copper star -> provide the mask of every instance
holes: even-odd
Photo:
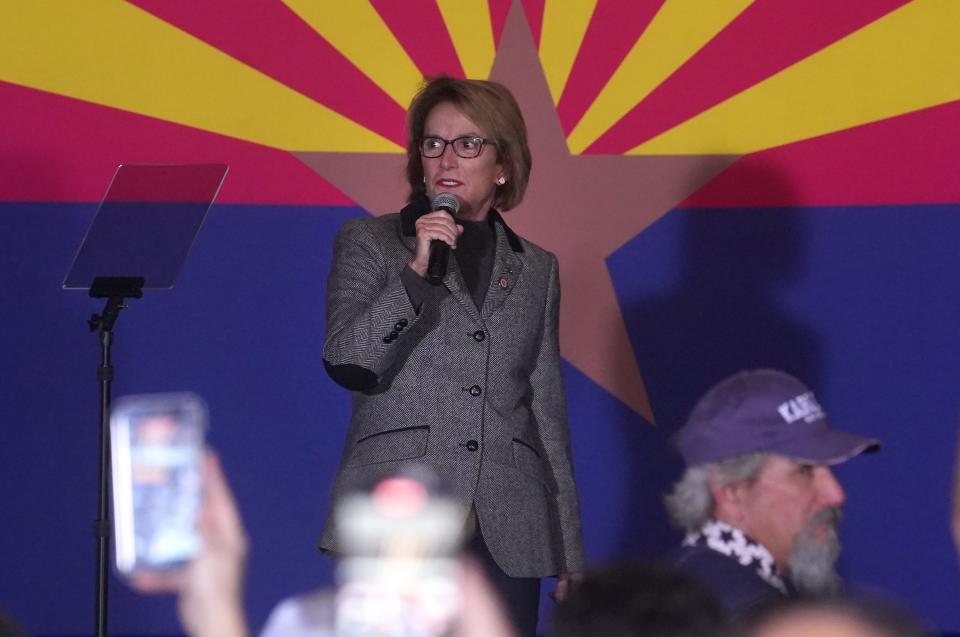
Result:
[[[570,155],[521,3],[515,0],[508,16],[490,78],[507,86],[519,102],[527,124],[534,167],[524,200],[518,208],[507,213],[506,220],[519,234],[557,254],[560,265],[562,293],[560,338],[562,356],[575,367],[650,422],[655,420],[606,264],[604,259],[734,162],[738,156],[722,155],[662,156]],[[300,152],[295,155],[373,215],[396,211],[407,196],[403,154],[356,154]]]

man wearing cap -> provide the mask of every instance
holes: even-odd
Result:
[[[676,443],[688,468],[665,500],[672,522],[687,532],[682,549],[675,555],[673,563],[711,589],[726,611],[734,617],[761,603],[794,594],[827,595],[836,592],[839,582],[834,566],[840,550],[836,529],[846,495],[830,468],[861,453],[879,448],[877,440],[834,429],[811,391],[795,378],[777,370],[762,369],[740,372],[711,388],[696,404],[686,424],[676,435]]]

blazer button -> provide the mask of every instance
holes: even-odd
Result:
[[[473,385],[475,386],[470,387],[469,392],[472,396],[477,397],[481,395],[482,391],[481,387],[477,385]]]
[[[470,440],[466,443],[466,447],[469,451],[474,452],[478,450],[479,446],[478,442],[475,440]]]
[[[386,336],[384,336],[382,340],[384,342],[382,343],[388,344],[392,343],[393,339],[388,335]]]
[[[405,322],[400,322],[396,323],[394,327],[394,331],[399,332],[403,330],[405,326],[406,322],[404,321]]]
[[[485,338],[485,334],[482,330],[478,330],[473,333],[473,337],[475,341],[480,342],[484,340]]]
[[[408,323],[407,319],[403,318],[398,321],[398,325],[402,328],[407,326],[409,324]]]

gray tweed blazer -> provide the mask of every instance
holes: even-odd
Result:
[[[410,204],[399,214],[351,219],[338,231],[327,293],[327,328],[324,364],[334,381],[354,391],[352,416],[333,490],[334,503],[347,491],[365,485],[411,461],[432,467],[468,510],[472,503],[485,541],[501,569],[513,577],[538,577],[583,570],[579,501],[574,480],[558,342],[559,279],[556,256],[513,234],[495,210],[496,246],[491,281],[482,308],[478,310],[452,257],[444,284],[435,288],[416,311],[399,276],[412,257],[415,246],[415,219],[429,209],[426,199]],[[320,545],[322,549],[338,551],[329,518]]]

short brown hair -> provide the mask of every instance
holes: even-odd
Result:
[[[502,211],[516,207],[523,198],[528,182],[532,161],[528,146],[525,122],[515,99],[505,86],[492,81],[457,79],[442,75],[426,80],[411,103],[407,117],[407,177],[411,190],[411,198],[425,194],[424,175],[420,151],[425,122],[432,109],[442,103],[450,103],[459,109],[496,141],[495,149],[507,175],[507,183],[497,187],[493,205]]]

